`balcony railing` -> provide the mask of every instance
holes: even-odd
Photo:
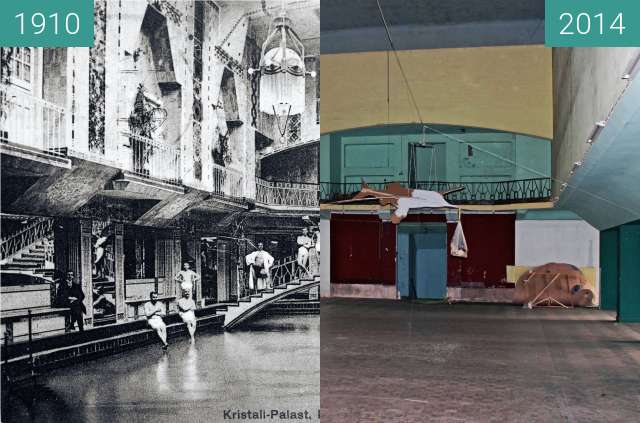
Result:
[[[181,184],[181,152],[178,146],[169,145],[140,135],[128,132],[123,134],[129,139],[129,145],[132,150],[130,169],[133,173],[141,177],[158,179],[168,183],[177,185]]]
[[[424,190],[443,191],[463,187],[463,190],[445,195],[445,199],[452,204],[505,204],[517,202],[538,202],[549,201],[551,197],[551,178],[536,178],[532,179],[492,182],[451,182],[433,181],[401,182],[403,186]],[[348,199],[361,190],[361,183],[339,183],[321,182],[320,187],[320,194],[321,202],[330,202]],[[387,182],[368,183],[369,188],[383,190]]]
[[[277,182],[267,181],[260,178],[256,178],[256,203],[272,206],[312,208],[319,208],[319,184],[286,182]]]
[[[213,193],[220,196],[233,198],[234,199],[240,199],[244,198],[244,177],[242,172],[215,164],[213,164]]]
[[[52,156],[67,156],[67,147],[65,133],[65,110],[61,107],[16,89],[1,89],[0,95],[0,141],[14,143],[33,148]]]

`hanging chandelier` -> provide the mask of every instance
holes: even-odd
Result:
[[[262,46],[259,69],[249,69],[249,75],[258,72],[260,76],[259,110],[265,113],[277,116],[288,116],[303,113],[305,108],[305,75],[315,76],[315,72],[307,72],[304,61],[305,51],[303,44],[291,26],[291,21],[286,15],[286,0],[283,0],[280,14],[270,24],[267,37]]]

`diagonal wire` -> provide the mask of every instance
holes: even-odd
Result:
[[[546,175],[541,172],[523,165],[519,164],[512,160],[505,157],[481,148],[464,140],[454,137],[424,123],[412,89],[403,67],[396,48],[391,37],[390,30],[379,0],[376,1],[389,43],[399,68],[405,85],[410,97],[411,102],[416,112],[416,114],[421,125],[454,141],[467,145],[472,145],[474,149],[481,151],[493,157],[538,175],[548,178],[557,183],[564,185],[591,197],[628,212],[635,216],[640,214],[638,210],[631,209],[620,204],[571,184],[566,180],[559,179],[552,176]]]

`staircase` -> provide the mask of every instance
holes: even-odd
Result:
[[[315,286],[319,286],[320,280],[320,275],[315,275],[310,277],[295,279],[278,286],[273,289],[262,291],[261,293],[242,298],[236,303],[226,304],[226,310],[221,310],[216,313],[225,316],[224,325],[225,330],[231,330],[236,326],[262,310],[269,305],[282,298],[297,292],[307,290]]]
[[[22,252],[6,260],[0,266],[0,271],[7,272],[29,274],[36,276],[52,279],[54,275],[53,263],[47,262],[48,248],[51,248],[47,245],[49,241],[45,239],[34,244],[29,247]]]
[[[3,240],[1,244],[0,271],[10,273],[21,273],[45,278],[52,279],[54,274],[53,263],[53,219],[43,218],[37,218]]]

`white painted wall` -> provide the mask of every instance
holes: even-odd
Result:
[[[600,301],[599,243],[599,231],[583,220],[517,220],[515,227],[515,264],[523,266],[536,266],[551,262],[566,263],[579,267],[596,267],[596,276],[594,294],[594,302],[597,306]]]
[[[330,230],[330,220],[321,218],[320,222],[321,240],[321,250],[320,273],[320,297],[330,297]]]
[[[525,266],[536,266],[551,262],[569,263],[578,267],[594,267],[599,268],[599,231],[583,220],[517,220],[515,226],[515,264]]]

